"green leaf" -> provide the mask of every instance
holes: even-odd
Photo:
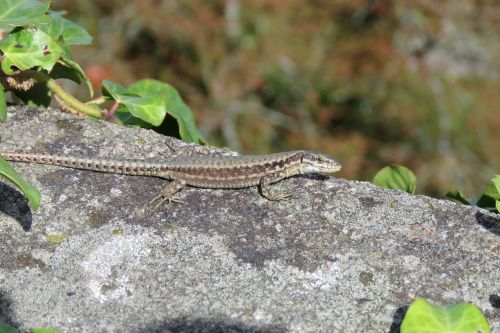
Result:
[[[55,40],[45,33],[37,29],[21,29],[11,33],[4,39],[0,41],[0,49],[4,54],[4,59],[1,63],[2,70],[8,75],[14,74],[13,66],[21,70],[26,70],[36,67],[40,67],[48,71],[50,71],[61,55],[63,50]]]
[[[446,306],[442,306],[434,305],[421,298],[415,300],[406,313],[401,326],[401,333],[441,333],[445,332],[450,333],[475,333],[479,332],[486,333],[490,333],[490,329],[487,321],[482,313],[474,304],[466,303],[461,303],[456,305]]]
[[[204,138],[196,127],[191,111],[182,100],[180,96],[176,90],[168,84],[155,80],[148,79],[138,81],[134,83],[127,88],[119,84],[109,81],[102,81],[103,89],[103,95],[110,96],[122,105],[117,111],[121,120],[129,124],[144,126],[143,121],[158,127],[163,121],[167,112],[175,118],[178,122],[181,139],[188,142],[204,143]],[[129,111],[136,119],[127,115]]]
[[[153,127],[151,124],[141,119],[136,117],[131,114],[128,108],[124,107],[120,107],[116,110],[115,115],[122,123],[127,125],[129,126],[142,128],[147,129],[149,129]]]
[[[64,58],[55,64],[49,75],[52,79],[68,79],[79,84],[80,84],[83,78],[89,91],[90,98],[94,97],[93,96],[93,88],[89,78],[85,74],[80,66],[75,61],[70,60]]]
[[[9,325],[2,323],[0,323],[0,333],[19,333],[19,331],[15,328]]]
[[[89,92],[90,98],[93,98],[94,93],[92,84],[90,80],[78,63],[74,62],[73,60],[69,59],[65,56],[63,56],[62,63],[72,68],[77,74],[81,79],[83,79],[86,85]]]
[[[18,26],[40,24],[46,23],[50,21],[50,17],[46,13],[50,6],[50,2],[45,3],[35,0],[0,0],[0,25],[14,26]]]
[[[5,122],[7,115],[7,108],[6,103],[5,92],[2,85],[0,83],[0,122]]]
[[[189,108],[183,101],[176,89],[175,89],[170,85],[160,81],[149,79],[145,79],[136,82],[129,87],[129,91],[140,93],[146,93],[158,95],[162,95],[165,103],[167,113],[168,113],[177,120],[181,139],[187,142],[200,143],[204,143],[205,140],[197,128],[194,119],[192,112]]]
[[[456,200],[466,205],[470,205],[471,203],[466,199],[465,198],[460,191],[456,190],[452,190],[452,191],[447,192],[445,196],[452,199]]]
[[[10,91],[24,103],[24,104],[35,107],[40,106],[47,107],[50,105],[52,98],[52,93],[45,83],[36,82],[29,90],[22,90],[14,89]]]
[[[491,179],[490,184],[490,185],[485,192],[485,194],[497,200],[500,200],[500,175],[497,175]]]
[[[500,213],[500,200],[497,200],[495,204],[495,207],[497,211],[497,213]]]
[[[23,193],[28,199],[31,205],[34,210],[38,209],[40,202],[40,194],[38,190],[30,185],[24,180],[22,178],[0,155],[0,174],[16,185]]]
[[[55,12],[51,11],[48,16],[52,19],[46,24],[38,26],[40,29],[49,35],[55,40],[60,42],[65,45],[86,45],[91,43],[92,38],[84,28],[77,24],[71,21],[64,18],[61,12]]]
[[[107,96],[111,96],[113,98],[116,96],[129,94],[128,93],[127,88],[122,85],[108,80],[104,80],[100,83],[102,83],[102,86],[106,89],[103,89],[103,93]]]
[[[32,333],[61,333],[61,331],[51,328],[33,328],[32,331]]]
[[[81,77],[78,71],[67,65],[62,61],[58,61],[54,66],[50,73],[48,74],[51,78],[56,79],[68,79],[78,84],[82,83],[81,82]]]
[[[410,193],[414,193],[416,185],[416,178],[412,171],[405,167],[397,165],[390,165],[380,170],[374,177],[372,182],[376,185],[386,188],[391,189],[398,189]]]
[[[478,208],[479,207],[486,208],[492,208],[496,206],[496,201],[500,199],[500,175],[496,175],[496,176],[492,178],[489,184],[488,184],[484,193],[479,199],[477,203]]]
[[[165,117],[166,111],[162,95],[146,91],[131,91],[119,84],[107,80],[102,81],[103,89],[103,95],[110,96],[116,101],[128,109],[131,114],[143,120],[156,126],[160,125]]]

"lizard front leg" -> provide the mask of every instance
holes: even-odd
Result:
[[[275,194],[271,193],[271,184],[275,183],[283,179],[287,176],[284,172],[277,172],[275,173],[269,174],[261,178],[260,183],[260,191],[263,196],[269,200],[276,201],[284,200],[288,198],[292,195],[291,193]]]
[[[159,195],[158,195],[151,200],[148,205],[151,205],[158,201],[158,204],[155,205],[151,211],[151,213],[155,211],[159,207],[166,202],[171,203],[171,202],[180,203],[185,203],[177,196],[174,195],[181,190],[187,183],[183,180],[177,179],[172,181],[163,187]]]

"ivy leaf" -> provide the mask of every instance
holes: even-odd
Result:
[[[48,74],[51,78],[56,79],[68,79],[78,84],[82,83],[81,82],[81,77],[78,72],[71,67],[67,65],[62,61],[58,61],[54,66],[50,73]]]
[[[495,207],[500,199],[500,175],[496,175],[490,182],[487,186],[485,191],[478,201],[477,206],[484,208],[491,208]]]
[[[52,93],[45,83],[36,82],[29,90],[25,90],[14,89],[10,91],[17,97],[25,104],[30,106],[37,107],[41,106],[46,107],[50,105],[52,98]]]
[[[62,333],[61,331],[51,328],[33,328],[31,332],[34,333]]]
[[[160,95],[163,97],[167,113],[169,114],[177,120],[179,128],[179,132],[181,139],[187,142],[202,143],[206,141],[198,130],[196,126],[192,112],[189,108],[183,101],[176,89],[166,83],[160,81],[149,79],[141,80],[129,86],[129,90],[140,94],[145,93],[156,95]]]
[[[183,101],[178,93],[174,88],[167,84],[156,80],[147,79],[138,81],[131,85],[127,88],[118,84],[108,81],[103,81],[103,95],[111,97],[122,105],[117,111],[121,120],[128,124],[145,126],[144,122],[157,126],[162,123],[167,112],[173,116],[178,122],[181,139],[188,142],[204,143],[204,139],[196,127],[191,111]]]
[[[12,166],[10,166],[0,155],[0,174],[13,183],[19,188],[28,199],[31,205],[34,210],[38,209],[40,202],[40,194],[38,190],[30,185],[24,180],[22,178],[15,170]]]
[[[63,50],[56,41],[47,34],[40,30],[36,29],[20,29],[11,33],[4,39],[0,41],[0,49],[3,53],[5,58],[1,63],[1,67],[4,73],[11,76],[14,72],[14,68],[25,70],[36,67],[40,67],[48,71],[50,71],[61,55]]]
[[[93,97],[93,88],[90,80],[84,72],[80,65],[74,61],[70,50],[68,46],[71,45],[82,45],[91,44],[92,38],[84,28],[77,24],[71,21],[66,19],[62,16],[62,12],[56,12],[52,11],[48,14],[51,19],[49,23],[40,26],[40,30],[51,36],[54,40],[58,42],[62,49],[61,58],[61,62],[65,65],[73,69],[74,72],[85,82],[91,98]]]
[[[459,190],[453,190],[448,192],[444,195],[447,197],[453,199],[462,203],[466,205],[470,205],[469,199],[468,201]]]
[[[409,308],[403,319],[401,327],[401,333],[419,333],[423,332],[432,333],[439,333],[443,332],[456,333],[475,333],[477,332],[490,333],[490,329],[487,321],[482,313],[474,304],[466,303],[462,303],[454,305],[449,305],[441,306],[432,304],[423,299],[417,298]]]
[[[50,17],[46,13],[50,6],[50,2],[45,3],[35,0],[2,0],[0,3],[0,25],[13,26],[13,27],[18,26],[42,24],[50,22]]]
[[[374,177],[372,182],[376,185],[386,188],[391,189],[398,189],[412,194],[415,192],[416,182],[416,178],[412,171],[407,168],[403,166],[395,165],[390,165],[380,170]]]
[[[0,122],[5,122],[7,115],[7,108],[6,103],[5,92],[2,85],[0,83]]]
[[[147,91],[131,91],[119,84],[107,80],[102,81],[103,89],[103,95],[110,96],[124,107],[134,116],[156,126],[160,125],[164,118],[166,113],[166,109],[161,95],[152,93]]]
[[[0,324],[0,333],[19,333],[19,331],[15,328],[7,324],[1,323]]]
[[[63,63],[68,66],[72,68],[73,70],[85,83],[89,92],[90,98],[93,98],[94,94],[92,83],[79,64],[72,60],[65,57],[63,57],[61,61]]]
[[[71,21],[66,19],[62,16],[62,12],[57,12],[51,11],[48,16],[52,19],[46,24],[40,25],[39,28],[43,31],[49,35],[55,40],[65,45],[86,45],[91,43],[92,38],[84,28],[77,24]]]
[[[81,83],[82,79],[85,83],[89,92],[90,98],[92,98],[94,93],[91,81],[84,72],[78,63],[63,57],[62,59],[55,64],[49,75],[52,79],[68,79],[79,84]]]

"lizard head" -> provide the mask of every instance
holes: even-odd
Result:
[[[338,171],[342,169],[342,164],[337,160],[325,154],[313,152],[305,151],[303,153],[302,160],[301,173],[307,173],[330,174]]]

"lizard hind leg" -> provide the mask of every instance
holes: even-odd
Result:
[[[174,180],[164,186],[160,193],[156,196],[149,202],[148,206],[154,205],[150,211],[152,213],[167,201],[169,205],[172,202],[185,204],[185,202],[180,199],[180,197],[174,195],[178,192],[186,185],[186,182],[182,180]],[[155,206],[155,201],[157,203]]]
[[[278,182],[286,177],[281,173],[270,174],[265,176],[261,178],[260,184],[260,191],[263,196],[269,200],[274,201],[278,201],[285,200],[291,197],[293,195],[290,193],[276,194],[272,193],[271,188],[271,184]]]

